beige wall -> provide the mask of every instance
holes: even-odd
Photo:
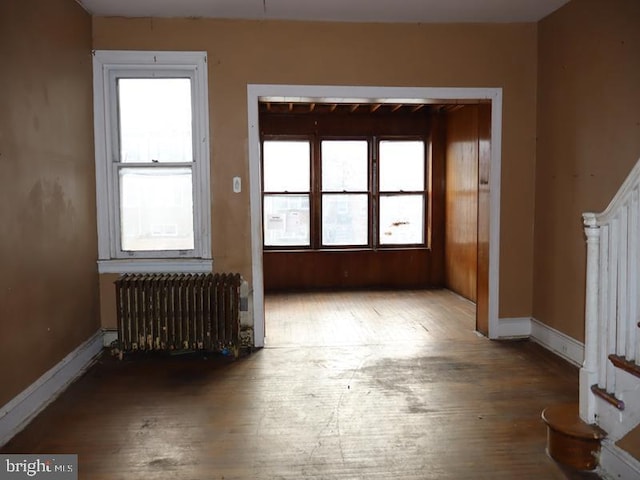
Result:
[[[93,46],[97,49],[143,49],[206,50],[209,55],[210,102],[212,141],[212,192],[213,252],[216,270],[237,271],[251,279],[249,193],[246,187],[241,195],[231,194],[232,176],[240,175],[248,187],[246,88],[249,83],[341,85],[503,87],[504,91],[504,122],[502,177],[502,231],[500,315],[508,317],[530,316],[532,304],[533,237],[536,101],[537,30],[535,24],[489,25],[405,25],[212,20],[206,19],[145,19],[93,18]]]
[[[231,193],[231,177],[241,175],[248,187],[246,84],[252,83],[419,86],[503,87],[504,91],[502,164],[500,317],[517,317],[530,315],[576,338],[583,339],[584,243],[579,213],[604,208],[640,154],[640,3],[635,0],[575,0],[537,24],[489,25],[408,25],[160,19],[93,18],[89,15],[71,0],[9,0],[0,2],[0,152],[2,201],[0,205],[2,272],[0,286],[0,405],[14,397],[99,328],[98,316],[113,317],[113,303],[99,307],[98,298],[112,295],[114,275],[101,276],[99,290],[96,263],[95,187],[92,132],[91,49],[207,50],[209,58],[212,159],[213,248],[216,270],[237,271],[251,278],[248,189],[239,195]]]
[[[68,0],[5,0],[0,3],[0,58],[2,66],[0,78],[0,190],[2,197],[0,204],[0,369],[0,405],[5,404],[85,340],[99,328],[96,253],[95,191],[92,122],[91,52],[91,18],[77,4]]]
[[[636,0],[575,0],[539,23],[538,72],[538,139],[536,177],[534,300],[533,314],[535,318],[580,340],[584,338],[585,245],[580,214],[585,211],[600,211],[605,208],[640,155],[640,3]]]

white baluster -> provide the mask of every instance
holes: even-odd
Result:
[[[604,357],[606,388],[607,392],[615,393],[615,367],[608,359],[609,354],[615,353],[616,339],[616,321],[617,315],[618,269],[620,226],[619,218],[613,218],[610,225],[609,260],[609,274],[608,311],[605,319],[606,327],[606,331],[604,336],[606,339],[606,349]]]
[[[600,228],[601,232],[600,239],[600,266],[598,282],[599,283],[598,304],[598,335],[598,387],[602,389],[606,388],[607,343],[607,324],[610,298],[609,289],[610,254],[609,246],[610,240],[610,230],[609,225],[602,225]]]
[[[598,382],[598,316],[599,302],[598,298],[599,284],[599,266],[600,230],[596,225],[594,215],[585,214],[584,219],[587,248],[587,256],[585,322],[585,355],[583,365],[580,371],[580,416],[586,423],[594,423],[596,414],[596,400],[590,389],[592,385]]]
[[[635,188],[632,193],[629,212],[629,234],[628,238],[629,258],[628,286],[627,293],[629,301],[629,311],[627,327],[626,352],[626,358],[631,361],[635,361],[637,357],[637,332],[638,312],[638,276],[640,268],[638,252],[640,239],[640,234],[639,229],[640,225],[639,218],[640,213],[639,202],[639,193],[638,188]]]
[[[619,218],[618,269],[617,308],[615,319],[616,333],[616,341],[612,351],[610,352],[620,356],[626,356],[626,341],[628,317],[628,297],[627,293],[628,283],[627,284],[628,277],[627,273],[628,265],[628,208],[625,203],[620,209]]]

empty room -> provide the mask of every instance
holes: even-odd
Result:
[[[249,0],[8,0],[0,3],[0,151],[2,206],[0,314],[0,471],[12,478],[46,478],[50,467],[63,478],[295,479],[640,478],[640,332],[640,134],[640,4],[634,0],[337,1]]]

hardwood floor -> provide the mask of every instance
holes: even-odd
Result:
[[[415,291],[388,291],[276,294],[267,295],[265,301],[266,317],[266,342],[268,347],[301,346],[327,347],[380,345],[387,344],[421,345],[438,341],[451,341],[464,340],[475,335],[475,305],[447,290],[419,290]]]
[[[566,473],[545,454],[545,427],[539,415],[550,404],[578,400],[578,370],[530,342],[492,342],[473,333],[473,305],[446,290],[399,292],[325,293],[266,296],[268,347],[235,361],[216,356],[131,357],[121,361],[106,355],[0,451],[4,453],[78,453],[81,479],[308,479],[531,479],[598,478],[591,475]]]

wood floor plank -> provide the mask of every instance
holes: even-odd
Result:
[[[578,400],[578,370],[531,342],[492,342],[473,333],[473,304],[447,291],[413,291],[405,292],[344,292],[266,296],[268,346],[235,362],[219,356],[131,357],[121,361],[106,355],[0,451],[4,453],[78,453],[81,478],[95,480],[129,479],[360,479],[577,479],[598,477],[564,471],[545,454],[546,431],[539,414],[548,405]]]

